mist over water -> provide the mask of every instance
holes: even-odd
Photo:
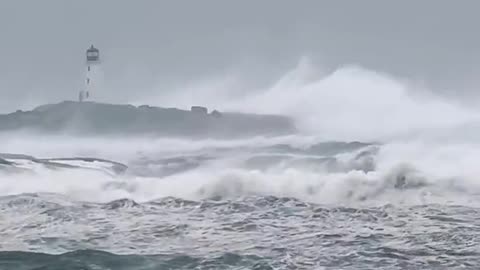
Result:
[[[476,168],[475,161],[479,156],[478,140],[464,135],[477,133],[478,112],[433,94],[427,90],[417,88],[414,83],[394,78],[387,74],[353,66],[342,67],[332,72],[321,71],[304,57],[297,66],[265,89],[253,89],[239,94],[238,90],[241,84],[232,79],[202,81],[197,87],[191,85],[182,91],[170,93],[151,100],[161,100],[156,105],[186,107],[190,105],[205,105],[212,109],[253,113],[286,115],[293,118],[300,134],[274,138],[259,137],[240,140],[186,140],[175,138],[110,138],[92,137],[42,136],[40,141],[34,134],[1,134],[2,152],[27,154],[40,158],[69,157],[95,157],[117,161],[130,165],[141,159],[152,160],[173,157],[205,156],[212,159],[197,165],[194,169],[169,176],[159,181],[153,173],[149,178],[133,174],[114,179],[101,173],[42,171],[17,176],[5,175],[1,190],[4,195],[26,192],[50,192],[73,195],[83,200],[112,200],[124,197],[142,201],[170,196],[192,199],[206,198],[223,190],[227,196],[240,196],[256,194],[293,197],[320,203],[342,203],[350,201],[345,196],[358,185],[367,187],[367,193],[379,188],[393,174],[405,173],[399,167],[409,168],[420,178],[437,188],[448,190],[452,181],[466,189],[472,188],[477,189],[475,182]],[[332,173],[327,170],[305,167],[293,167],[283,161],[258,171],[240,166],[241,162],[265,153],[264,148],[285,145],[301,151],[329,141],[346,142],[355,141],[378,144],[380,150],[372,157],[376,168],[372,171],[363,171],[358,168],[347,168],[343,171]],[[106,183],[119,180],[127,182],[135,187],[128,190],[103,190]],[[103,81],[101,72],[95,72],[95,80]],[[314,154],[320,157],[329,156],[320,152]],[[301,157],[305,158],[312,154],[300,153]],[[85,178],[92,179],[87,185]],[[238,189],[228,188],[237,185]],[[299,153],[281,153],[290,155]]]

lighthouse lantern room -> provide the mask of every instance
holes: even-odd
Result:
[[[88,63],[95,63],[99,61],[99,50],[92,45],[91,46],[86,52],[87,62]]]

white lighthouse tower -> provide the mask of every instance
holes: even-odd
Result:
[[[91,46],[91,47],[87,49],[86,54],[86,69],[85,90],[80,91],[79,96],[79,101],[81,102],[85,100],[87,100],[91,98],[92,91],[95,85],[95,74],[98,67],[100,63],[100,57],[99,50],[92,45]]]

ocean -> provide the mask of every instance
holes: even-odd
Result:
[[[480,187],[476,182],[477,168],[475,161],[480,148],[466,144],[412,143],[323,142],[310,137],[289,136],[278,138],[258,138],[234,141],[187,141],[175,139],[141,140],[126,140],[74,139],[53,139],[41,145],[33,140],[17,139],[9,141],[11,147],[29,149],[36,154],[56,153],[63,158],[68,152],[77,155],[61,162],[77,167],[57,167],[25,157],[5,158],[18,168],[10,171],[3,165],[0,188],[0,269],[303,269],[477,269],[479,264],[480,218]],[[115,171],[109,163],[78,158],[87,154],[125,164],[129,168],[124,171]]]

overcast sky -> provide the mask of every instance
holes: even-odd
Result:
[[[439,91],[462,94],[475,92],[479,75],[480,48],[479,17],[480,1],[469,0],[453,1],[432,0],[370,1],[314,0],[310,1],[254,0],[229,1],[225,0],[180,1],[142,0],[2,0],[0,4],[0,99],[1,112],[21,106],[33,105],[37,102],[54,102],[64,99],[75,99],[83,83],[85,49],[92,43],[101,49],[108,94],[115,100],[127,101],[139,95],[148,96],[149,92],[168,91],[168,86],[183,81],[232,72],[237,72],[258,83],[268,83],[296,64],[301,56],[308,56],[325,67],[332,68],[346,64],[359,64],[372,69],[426,82]]]

